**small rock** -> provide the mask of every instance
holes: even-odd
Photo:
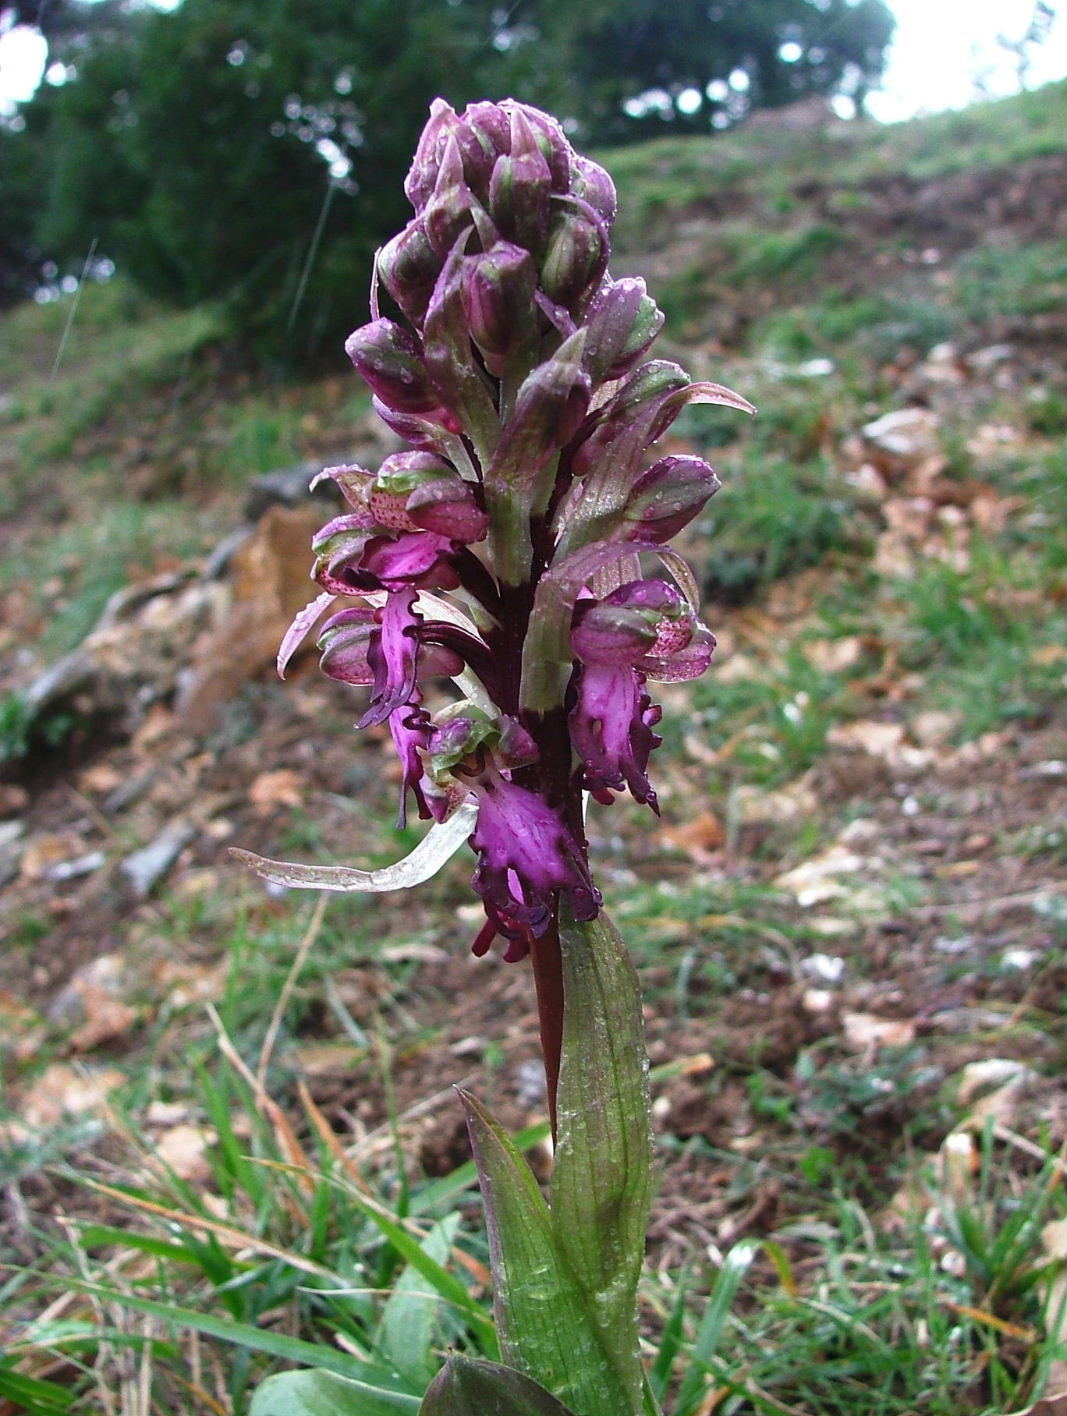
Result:
[[[927,458],[934,456],[939,452],[938,434],[939,422],[937,415],[925,408],[910,407],[892,411],[862,427],[862,437],[873,459],[890,471],[904,471]]]
[[[91,874],[106,864],[107,857],[103,851],[94,850],[68,860],[60,861],[46,868],[43,872],[43,878],[57,883]]]
[[[127,857],[122,863],[121,869],[130,881],[137,895],[143,898],[148,896],[156,884],[174,862],[181,851],[197,834],[198,826],[187,818],[176,818],[167,824],[151,843]]]
[[[0,888],[19,874],[22,851],[21,840],[25,833],[24,823],[20,820],[11,820],[0,823]]]
[[[329,501],[337,498],[331,482],[322,483],[313,493],[310,489],[310,483],[323,469],[322,461],[306,461],[287,468],[276,469],[251,479],[245,495],[244,513],[249,521],[258,521],[270,508],[278,506],[293,508],[313,498]]]

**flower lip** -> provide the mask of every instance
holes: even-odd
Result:
[[[552,917],[553,897],[558,890],[566,894],[578,918],[593,918],[602,900],[590,877],[584,854],[557,812],[540,794],[511,782],[489,761],[469,779],[479,803],[478,822],[469,842],[480,856],[473,883],[496,930],[511,939],[525,931],[537,937],[547,929]]]

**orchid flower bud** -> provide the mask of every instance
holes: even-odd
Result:
[[[514,119],[517,114],[522,121],[524,139],[527,132],[532,135],[548,166],[552,192],[562,194],[571,190],[575,167],[576,156],[559,122],[549,114],[527,105],[510,104],[510,109],[513,119],[511,130],[513,151],[515,140],[515,128]]]
[[[477,504],[473,487],[462,479],[451,465],[431,452],[411,451],[392,455],[386,459],[367,493],[367,504],[378,525],[402,531],[425,530],[464,544],[483,539],[487,526],[487,517]]]
[[[424,315],[441,268],[441,259],[434,250],[422,220],[415,220],[379,251],[377,258],[377,270],[385,289],[408,318],[417,324]]]
[[[573,160],[574,170],[570,188],[571,194],[587,203],[601,218],[609,229],[614,223],[617,212],[617,196],[615,186],[608,172],[596,163],[576,153]]]
[[[537,141],[534,131],[520,108],[511,110],[511,150],[494,163],[489,192],[490,215],[505,237],[536,253],[542,250],[547,232],[552,174],[549,164]]]
[[[537,337],[537,314],[534,297],[537,286],[537,272],[531,254],[510,242],[498,241],[482,255],[468,259],[464,273],[463,302],[470,334],[493,372],[502,372],[505,361],[516,353],[534,348]]]
[[[487,202],[492,169],[496,159],[510,150],[511,119],[502,105],[486,102],[468,105],[455,131],[455,138],[462,152],[464,171],[467,183],[481,203]]]
[[[375,395],[385,403],[403,413],[426,414],[440,407],[441,399],[430,380],[417,338],[401,326],[387,319],[379,319],[354,331],[345,344],[346,351],[353,364]]]
[[[584,474],[606,456],[611,456],[616,444],[624,444],[632,456],[640,453],[663,432],[673,419],[674,413],[667,416],[663,409],[669,409],[672,396],[687,387],[691,381],[680,367],[667,361],[653,360],[638,366],[609,401],[597,410],[597,422],[575,453],[573,464],[577,472]]]
[[[453,248],[458,237],[474,223],[473,211],[480,206],[466,180],[462,154],[455,134],[448,136],[434,191],[422,213],[422,221],[431,246],[442,261]]]
[[[588,214],[574,208],[563,211],[556,219],[542,264],[541,287],[548,298],[571,310],[589,288],[603,274],[607,257],[604,227],[589,209]]]
[[[591,604],[577,619],[571,638],[575,654],[583,663],[609,665],[620,664],[631,665],[654,646],[658,638],[657,624],[639,609],[603,601]]]
[[[447,138],[458,126],[460,120],[449,104],[443,98],[435,98],[430,107],[430,115],[419,140],[410,170],[404,183],[404,191],[416,211],[420,213],[434,190],[440,166],[442,152]]]
[[[606,281],[594,297],[586,313],[588,335],[586,347],[586,365],[595,383],[619,378],[641,358],[662,328],[664,316],[646,291],[645,282],[639,278],[625,278],[616,282]]]
[[[623,512],[632,539],[662,543],[672,538],[698,514],[722,484],[709,464],[694,456],[669,456],[657,462],[636,480]]]

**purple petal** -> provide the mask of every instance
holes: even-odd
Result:
[[[373,673],[373,689],[369,708],[356,725],[360,728],[384,722],[394,711],[411,703],[416,690],[416,676],[418,645],[417,631],[422,618],[412,610],[418,592],[409,588],[389,594],[384,607],[378,613],[381,630],[371,636],[367,652],[367,662]]]
[[[498,931],[512,938],[515,930],[525,929],[537,936],[544,931],[551,920],[554,891],[565,891],[579,919],[594,917],[601,902],[581,852],[560,816],[540,795],[511,782],[490,766],[472,784],[479,803],[479,822],[469,841],[480,856],[473,883]]]
[[[608,802],[607,790],[623,791],[627,788],[638,802],[649,804],[658,813],[656,798],[646,773],[650,753],[661,740],[651,730],[661,714],[644,691],[643,676],[627,665],[586,664],[581,667],[577,681],[578,700],[570,716],[571,741],[585,767],[585,787],[601,801]]]

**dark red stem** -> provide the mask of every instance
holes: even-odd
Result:
[[[530,954],[538,1007],[540,1037],[544,1062],[549,1116],[553,1141],[557,1133],[557,1096],[561,1061],[564,1006],[562,959],[557,917],[554,917],[550,926],[541,936],[530,940]]]

